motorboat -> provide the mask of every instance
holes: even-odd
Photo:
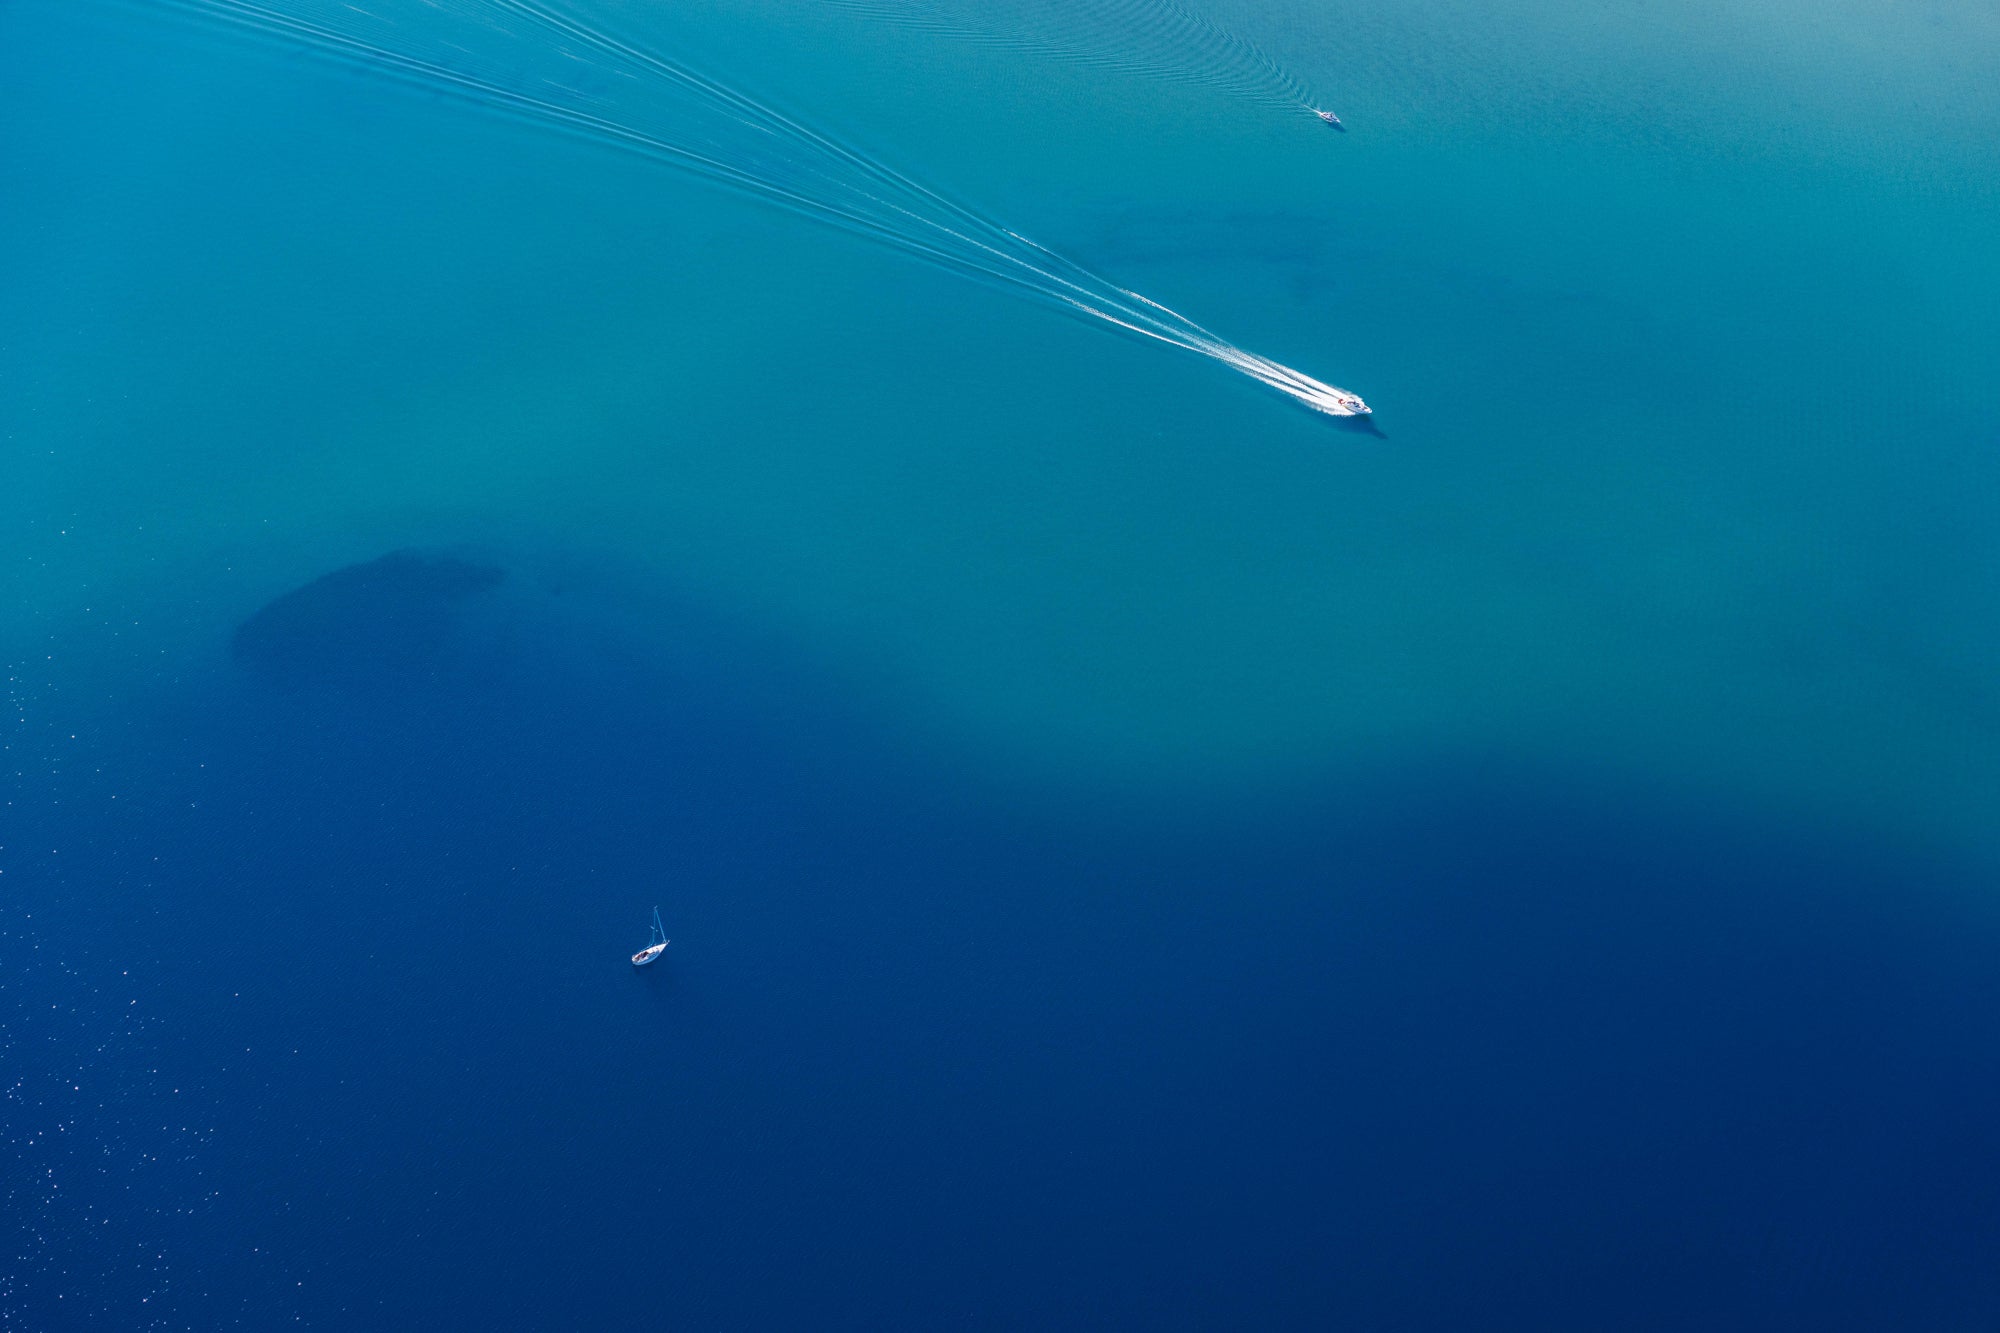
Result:
[[[1325,123],[1334,128],[1345,132],[1345,127],[1337,115],[1331,111],[1320,109],[1315,109],[1315,114]]]

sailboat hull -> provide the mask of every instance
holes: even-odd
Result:
[[[667,947],[667,943],[663,941],[632,955],[631,960],[633,966],[638,967],[648,966],[656,962]]]

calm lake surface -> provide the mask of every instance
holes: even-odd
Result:
[[[225,0],[14,0],[0,14],[0,1164],[0,1328],[579,1329],[638,1320],[705,1329],[1977,1330],[2000,1322],[2000,524],[2000,15],[1975,0],[1585,5],[1574,0],[823,0],[534,0],[574,29],[540,29],[497,0],[265,0],[269,11],[410,61],[309,44]],[[1316,414],[1206,356],[1126,333],[1027,284],[925,259],[880,170],[924,189],[922,209],[1019,234],[1251,351],[1367,397],[1375,431]],[[589,41],[602,32],[715,79],[733,112]],[[674,943],[658,967],[630,968],[656,903]],[[873,233],[813,211],[873,191]],[[788,191],[736,187],[659,144]]]

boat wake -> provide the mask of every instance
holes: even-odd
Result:
[[[636,154],[1081,318],[1204,356],[1323,414],[1361,416],[1370,410],[1358,396],[1235,346],[1178,312],[1131,292],[782,111],[648,47],[597,26],[568,0],[377,0],[372,11],[336,0],[145,0],[149,4],[207,20],[595,142]]]

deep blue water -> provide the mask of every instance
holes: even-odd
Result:
[[[1292,805],[1154,825],[1117,810],[1033,815],[875,729],[774,647],[669,599],[644,607],[683,632],[679,660],[641,665],[591,624],[608,611],[532,565],[484,592],[432,587],[400,566],[293,611],[281,632],[321,650],[372,623],[402,629],[293,677],[227,658],[76,741],[9,814],[9,1318],[25,1327],[594,1327],[649,1301],[699,1327],[1961,1328],[1995,1318],[2000,1019],[1994,920],[1965,874],[1604,783],[1469,754],[1325,786]],[[624,962],[657,898],[676,938],[665,965],[638,975]]]
[[[1779,4],[1661,14],[1549,4],[1201,5],[1334,100],[1351,133],[1272,123],[1255,72],[1174,74],[1204,46],[1013,47],[861,19],[882,5],[600,7],[1094,266],[1376,402],[1384,436],[1345,432],[1193,356],[1138,343],[569,137],[123,0],[0,7],[0,474],[1,481],[0,1328],[578,1329],[641,1321],[714,1329],[1980,1330],[2000,1325],[2000,984],[1993,419],[1995,103],[1978,6],[1936,5],[1921,21],[1857,0],[1801,25]],[[675,942],[659,967],[631,969],[654,903]],[[638,95],[586,69],[579,84],[619,109]]]

